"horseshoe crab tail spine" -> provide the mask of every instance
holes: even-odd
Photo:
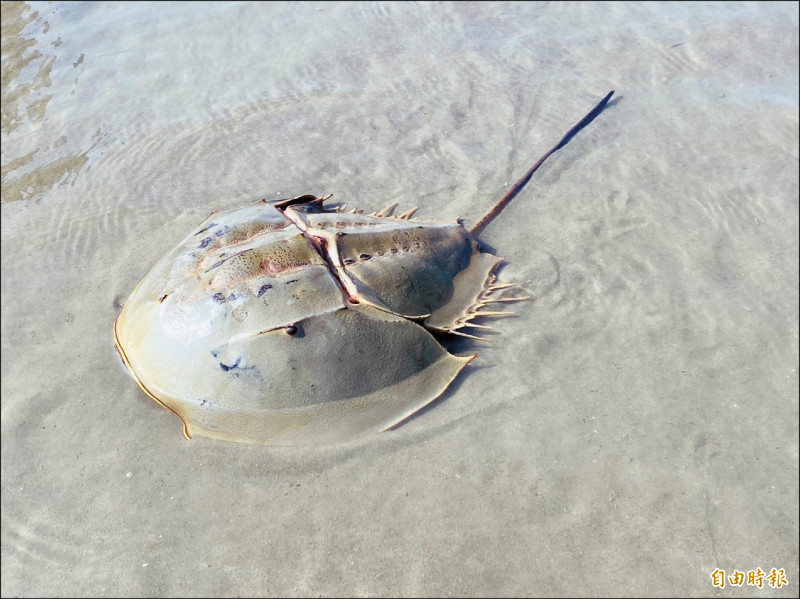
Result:
[[[615,91],[612,90],[580,121],[568,131],[558,143],[538,160],[484,216],[480,221],[469,230],[474,236],[478,236],[483,230],[521,190],[547,158],[564,146],[582,129],[590,123],[603,111]]]

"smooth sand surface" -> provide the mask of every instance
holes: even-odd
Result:
[[[505,3],[186,4],[5,2],[2,12],[2,596],[559,596],[797,596],[798,565],[798,3],[575,4]],[[182,438],[178,419],[145,396],[129,377],[113,347],[112,326],[122,301],[148,269],[210,213],[256,200],[322,193],[372,211],[394,201],[420,207],[419,218],[477,220],[494,200],[611,88],[616,98],[600,117],[549,161],[481,238],[507,261],[500,279],[519,283],[534,300],[515,306],[517,317],[496,320],[491,344],[465,340],[449,346],[458,353],[480,353],[439,401],[402,426],[334,447],[279,448]],[[784,569],[788,586],[714,588],[711,574]]]

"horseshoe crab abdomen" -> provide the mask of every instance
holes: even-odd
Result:
[[[455,222],[429,222],[355,214],[334,213],[301,213],[307,234],[324,239],[329,247],[335,248],[335,259],[341,262],[344,273],[357,289],[358,300],[407,318],[424,319],[449,302],[455,293],[453,278],[468,267],[473,256],[479,252],[477,244],[462,225]]]

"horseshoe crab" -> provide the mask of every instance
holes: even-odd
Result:
[[[468,230],[459,222],[420,221],[412,217],[415,209],[394,217],[396,203],[372,215],[323,205],[328,198],[309,195],[269,202],[262,200],[246,207],[213,214],[166,256],[135,286],[116,320],[114,330],[116,348],[136,382],[149,397],[181,418],[186,439],[195,434],[235,441],[271,444],[330,443],[349,439],[360,433],[393,427],[437,398],[476,355],[456,356],[447,352],[430,332],[480,338],[472,331],[487,327],[473,319],[510,314],[486,309],[489,304],[525,300],[497,293],[512,284],[496,284],[494,271],[503,259],[480,250],[478,234],[524,186],[541,164],[605,108],[613,91],[543,156],[475,226]]]

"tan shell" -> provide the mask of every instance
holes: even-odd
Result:
[[[393,426],[438,397],[473,356],[457,357],[446,352],[423,325],[433,319],[438,330],[456,330],[467,325],[490,291],[491,271],[501,259],[481,252],[464,227],[456,223],[430,223],[391,217],[325,211],[319,198],[308,196],[274,203],[259,202],[245,208],[212,215],[151,270],[132,292],[115,324],[116,344],[126,364],[146,394],[181,417],[187,438],[195,434],[231,440],[272,444],[337,442],[369,430],[382,430]],[[321,254],[316,246],[330,242],[333,248]],[[320,212],[305,212],[315,206]]]

